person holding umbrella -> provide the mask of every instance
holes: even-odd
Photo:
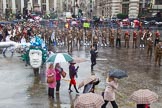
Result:
[[[79,91],[77,89],[76,84],[75,77],[77,77],[77,72],[79,67],[78,65],[76,69],[74,65],[76,64],[73,60],[71,63],[70,61],[69,70],[70,81],[69,88],[69,92],[73,92],[71,89],[71,85],[73,85],[77,93],[79,93]]]
[[[107,83],[107,86],[104,92],[104,99],[105,103],[103,104],[101,108],[106,108],[106,105],[109,103],[107,102],[111,102],[111,103],[113,107],[114,108],[118,108],[118,106],[115,101],[115,91],[118,87],[118,84],[114,77],[109,76]]]
[[[158,96],[155,92],[151,91],[148,89],[140,89],[138,90],[133,92],[131,96],[130,95],[130,99],[136,103],[136,105],[137,103],[136,108],[150,108],[150,106],[149,105],[154,102],[158,100]]]

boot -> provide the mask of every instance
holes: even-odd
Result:
[[[69,91],[70,93],[74,91],[71,90],[71,84],[69,84]]]
[[[74,85],[74,87],[77,93],[79,93],[79,92],[76,87],[76,85]]]

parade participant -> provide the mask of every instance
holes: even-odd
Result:
[[[93,66],[97,65],[96,64],[97,51],[96,53],[95,50],[95,49],[93,45],[92,44],[90,52],[91,56],[91,71],[93,71]]]
[[[118,108],[118,106],[115,101],[115,91],[118,87],[118,84],[114,77],[109,77],[107,83],[107,85],[104,92],[104,98],[105,102],[102,106],[101,108],[106,108],[106,105],[109,103],[107,102],[111,102],[111,103],[113,107],[114,108]]]
[[[70,82],[69,87],[69,91],[70,93],[74,91],[71,90],[71,86],[73,85],[77,93],[79,93],[79,91],[77,90],[75,78],[77,76],[77,72],[79,67],[78,65],[76,69],[74,65],[76,64],[73,60],[71,63],[70,61],[69,70]]]
[[[162,50],[162,42],[160,40],[159,42],[156,46],[155,49],[155,65],[159,64],[158,65],[160,66],[161,65],[160,61],[161,63]]]
[[[52,63],[51,63],[48,68],[46,72],[47,81],[48,85],[48,94],[49,98],[55,99],[54,98],[54,89],[56,86],[56,73]],[[48,80],[51,78],[52,79],[49,83]]]
[[[137,48],[137,32],[135,31],[133,31],[133,48]]]
[[[111,32],[110,39],[110,43],[109,47],[114,47],[114,39],[115,31],[113,29]]]
[[[152,37],[150,37],[146,40],[148,40],[147,43],[147,56],[150,56],[151,58],[152,54],[153,46],[153,42]]]
[[[160,39],[160,33],[158,29],[155,33],[155,39],[154,46],[156,46],[156,43],[157,45]]]
[[[60,65],[59,63],[56,63],[55,67],[56,77],[56,93],[59,93],[60,87],[61,75],[61,71],[62,73],[63,69]]]
[[[68,50],[68,52],[72,52],[72,36],[71,31],[70,29],[67,37]]]
[[[102,42],[103,46],[105,46],[106,48],[107,44],[107,36],[106,29],[105,29],[102,34]]]
[[[124,35],[125,45],[126,48],[129,48],[129,43],[130,35],[128,31],[126,31]]]
[[[140,43],[139,47],[140,46],[141,49],[143,47],[144,49],[144,35],[141,29],[139,32]]]
[[[79,46],[81,46],[81,40],[82,34],[81,30],[77,30],[76,43],[76,47],[79,43]]]
[[[119,29],[117,29],[117,34],[116,43],[116,47],[121,48],[121,30]]]
[[[97,50],[97,48],[98,38],[99,37],[95,36],[93,38],[93,45],[95,49],[96,52]]]

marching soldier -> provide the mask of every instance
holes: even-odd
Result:
[[[155,41],[154,46],[156,46],[156,43],[157,45],[160,39],[160,33],[158,29],[155,33]]]
[[[125,45],[126,48],[129,48],[129,43],[130,35],[128,31],[126,31],[124,35]]]
[[[104,30],[102,34],[102,42],[103,46],[107,46],[107,41],[106,36],[107,38],[106,30]]]
[[[97,49],[98,37],[95,35],[93,38],[93,46],[95,49],[93,50],[97,51]]]
[[[72,37],[71,30],[69,30],[69,33],[67,37],[68,50],[68,52],[72,52],[72,41],[73,41]]]
[[[144,36],[143,38],[144,35],[141,29],[139,32],[140,44],[140,48],[143,47],[144,49]]]
[[[137,48],[137,32],[135,31],[133,31],[133,48]]]
[[[159,64],[158,65],[160,66],[161,65],[160,60],[161,62],[162,50],[162,42],[158,41],[160,42],[156,45],[155,50],[155,65]]]
[[[117,29],[117,34],[116,43],[116,47],[121,48],[121,30],[119,29]]]
[[[110,45],[108,46],[113,47],[114,47],[114,37],[115,33],[113,29],[111,32],[110,39]]]
[[[151,35],[147,40],[147,56],[151,56],[150,57],[152,56],[153,45],[153,41]]]
[[[79,46],[81,46],[81,31],[79,30],[77,30],[76,43],[76,47],[79,43]]]

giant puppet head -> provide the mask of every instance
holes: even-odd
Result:
[[[39,68],[42,64],[42,51],[41,50],[31,49],[30,48],[29,53],[30,65],[34,68]]]

